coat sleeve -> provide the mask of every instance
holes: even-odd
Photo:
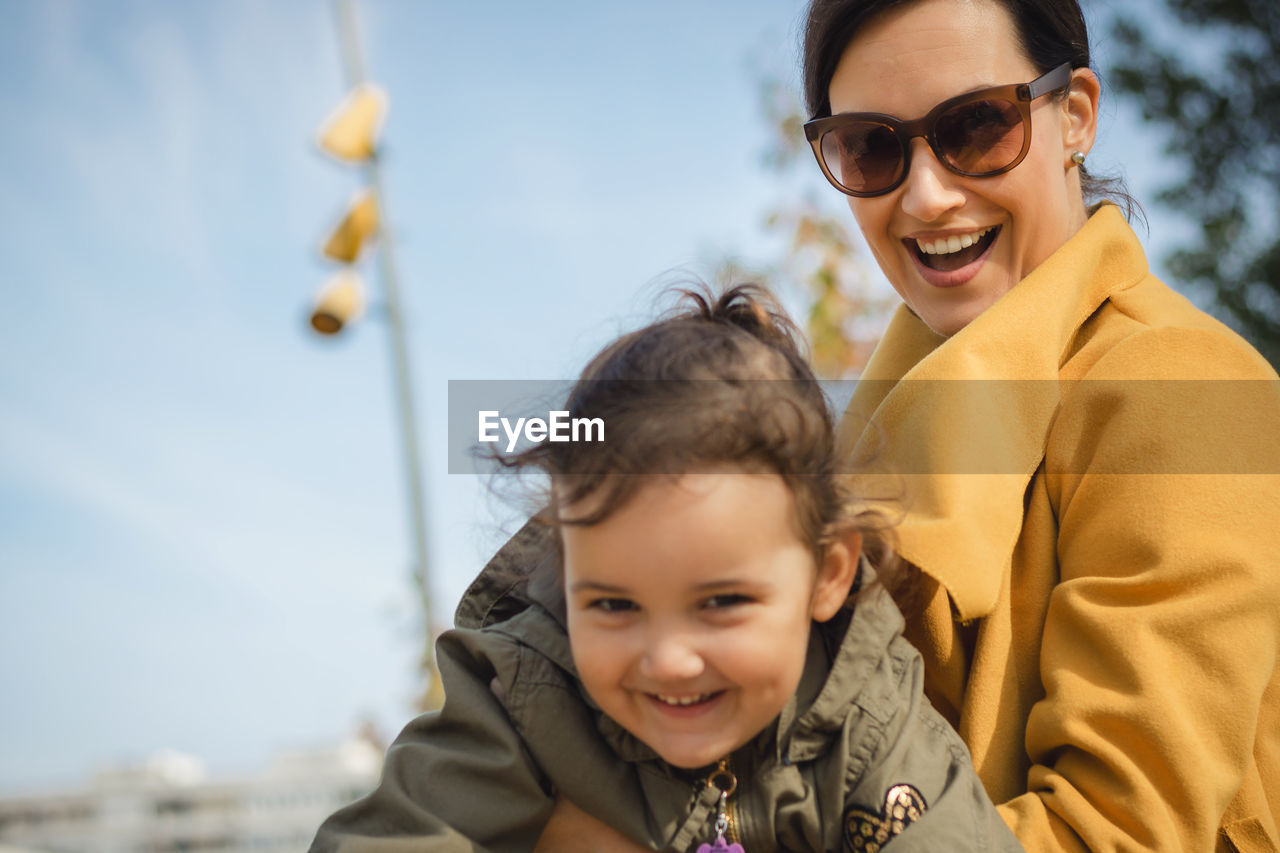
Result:
[[[1276,533],[1280,528],[1280,393],[1255,354],[1205,330],[1152,329],[1119,343],[1065,399],[1046,459],[1048,489],[1058,517],[1059,581],[1049,601],[1039,663],[1045,696],[1031,710],[1024,737],[1030,760],[1027,793],[1001,805],[1002,814],[1030,850],[1214,850],[1224,812],[1250,780],[1259,715],[1280,655],[1280,585]]]
[[[380,783],[372,794],[338,811],[321,825],[310,853],[470,853],[532,850],[555,804],[549,784],[531,758],[490,684],[496,676],[505,684],[519,663],[520,648],[514,641],[488,631],[448,631],[438,642],[437,655],[447,699],[441,711],[422,715],[408,725],[388,750]]]
[[[895,693],[863,707],[867,716],[884,720],[881,737],[865,758],[857,757],[861,751],[854,745],[850,769],[858,778],[846,787],[845,810],[841,828],[843,851],[876,851],[887,842],[892,853],[915,853],[998,851],[1009,853],[1023,850],[983,787],[962,739],[923,696],[923,664],[917,651],[901,636],[894,641],[894,656],[905,664]]]

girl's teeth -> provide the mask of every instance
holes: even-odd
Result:
[[[660,694],[654,694],[658,700],[665,704],[677,706],[685,706],[697,703],[705,700],[709,698],[711,694],[703,694],[696,696],[677,697]]]
[[[932,241],[915,240],[920,251],[926,254],[950,254],[973,245],[992,229],[990,227],[969,234],[948,236]]]

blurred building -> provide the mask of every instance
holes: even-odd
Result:
[[[333,748],[282,752],[258,775],[219,780],[208,778],[199,759],[176,752],[158,753],[141,765],[112,768],[97,773],[86,788],[61,792],[0,796],[0,851],[35,853],[167,853],[179,851],[235,851],[239,853],[301,853],[306,850],[320,822],[330,813],[374,788],[381,768],[384,749],[368,729]]]

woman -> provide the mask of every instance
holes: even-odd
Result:
[[[805,37],[805,92],[814,120],[805,127],[825,174],[843,192],[876,259],[904,301],[869,364],[843,424],[851,455],[876,459],[905,486],[906,508],[898,533],[900,554],[921,570],[926,589],[909,633],[925,657],[928,695],[966,740],[984,786],[1028,850],[1280,850],[1280,571],[1275,554],[1280,521],[1280,411],[1273,369],[1247,344],[1153,278],[1136,238],[1115,205],[1086,208],[1098,185],[1083,167],[1096,133],[1099,81],[1089,68],[1087,32],[1077,0],[813,0]],[[584,849],[624,849],[566,804],[543,840],[572,839]]]

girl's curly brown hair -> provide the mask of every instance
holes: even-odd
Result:
[[[863,533],[864,551],[874,562],[882,579],[890,569],[888,530],[880,515],[859,506],[841,483],[831,408],[805,358],[797,328],[768,293],[755,285],[737,285],[717,295],[704,288],[680,290],[678,306],[655,322],[612,342],[589,363],[564,406],[570,417],[603,420],[604,442],[545,442],[498,460],[509,469],[543,471],[553,484],[540,519],[552,525],[592,525],[607,519],[655,476],[677,477],[686,473],[720,469],[778,474],[795,497],[797,532],[820,562],[828,544],[853,531]]]

